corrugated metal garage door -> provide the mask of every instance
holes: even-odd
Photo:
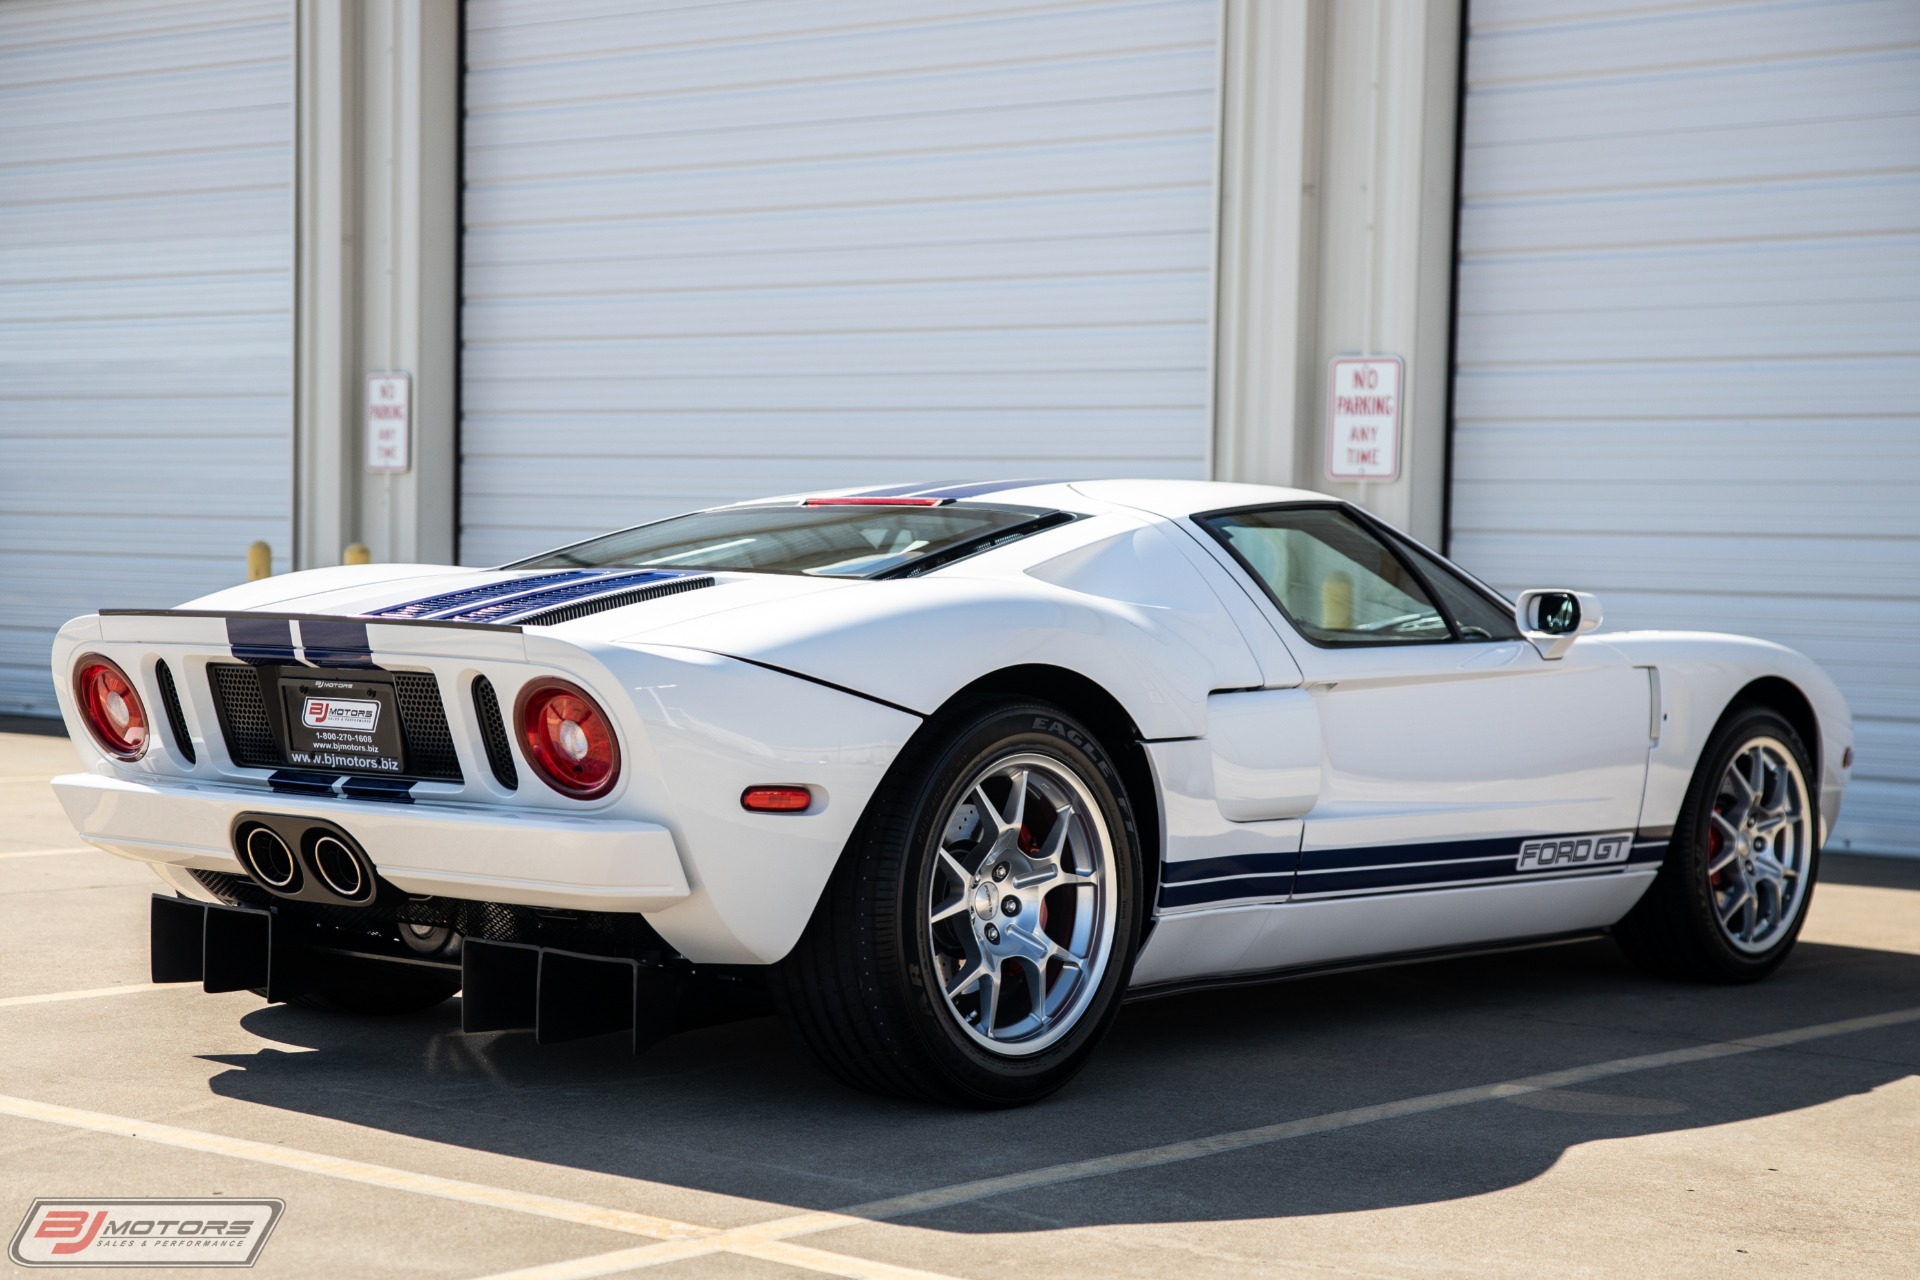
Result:
[[[1508,587],[1568,584],[1601,592],[1610,626],[1695,627],[1761,634],[1809,652],[1846,688],[1858,725],[1859,761],[1835,846],[1920,852],[1920,187],[1920,4],[1908,1],[1647,6],[1643,0],[1474,0],[1469,48],[1460,271],[1453,545],[1461,560]]]
[[[67,618],[105,606],[166,605],[243,579],[247,543],[266,538],[284,565],[290,530],[291,4],[8,1],[0,4],[0,497],[0,711],[54,712],[47,660],[53,632]]]
[[[585,533],[726,500],[835,484],[1031,475],[1205,475],[1208,453],[1219,13],[1216,0],[1042,4],[973,0],[911,5],[823,0],[753,0],[723,5],[551,5],[537,0],[472,0],[467,9],[461,556],[470,562],[498,561]]]

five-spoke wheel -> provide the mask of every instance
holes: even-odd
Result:
[[[982,1044],[1004,1053],[1029,1054],[1053,1044],[1085,1011],[1111,954],[1114,930],[1111,902],[1114,862],[1111,837],[1087,786],[1058,760],[1042,753],[1020,752],[986,764],[970,781],[943,823],[930,885],[927,921],[928,941],[945,1005],[963,1029]]]
[[[1717,921],[1732,945],[1746,953],[1764,952],[1796,917],[1812,842],[1806,782],[1791,749],[1781,740],[1762,736],[1746,741],[1723,772],[1709,816],[1707,873]]]
[[[1660,973],[1699,980],[1742,982],[1762,978],[1784,959],[1797,937],[1816,880],[1819,831],[1818,794],[1808,782],[1814,771],[1805,746],[1791,722],[1770,707],[1748,706],[1732,710],[1707,743],[1675,826],[1668,855],[1648,891],[1613,931],[1630,958]]]
[[[859,1087],[963,1105],[990,1107],[1030,1102],[1058,1088],[1080,1070],[1117,1012],[1141,929],[1141,850],[1122,772],[1092,728],[1059,707],[1028,699],[982,698],[951,709],[924,728],[884,781],[798,946],[772,973],[773,989],[793,1027],[832,1071]]]

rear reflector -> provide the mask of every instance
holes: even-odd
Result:
[[[951,499],[925,497],[870,497],[848,496],[805,499],[802,505],[809,507],[836,506],[928,507],[947,504]]]
[[[757,812],[799,812],[808,808],[813,800],[809,788],[798,786],[757,786],[745,789],[741,798],[742,808]]]

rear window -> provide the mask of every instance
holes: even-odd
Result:
[[[1060,513],[976,505],[914,506],[783,505],[727,508],[691,514],[609,534],[506,567],[517,569],[593,567],[700,569],[854,578],[909,576],[1062,521]]]

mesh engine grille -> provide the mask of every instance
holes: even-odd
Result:
[[[487,756],[492,772],[501,785],[510,790],[517,789],[517,769],[512,756],[509,737],[494,688],[485,676],[475,676],[472,688],[474,706],[483,737]]]
[[[174,679],[169,666],[163,659],[156,663],[156,672],[161,694],[163,708],[167,718],[175,749],[188,764],[196,763],[196,752],[191,740]]]
[[[705,577],[683,579],[636,588],[549,609],[515,619],[519,625],[553,625],[662,596],[693,590],[714,585],[714,578]]]
[[[283,762],[266,713],[261,677],[258,669],[248,664],[215,663],[207,667],[223,728],[234,763],[243,767],[278,768]]]
[[[458,781],[463,778],[453,744],[436,677],[430,672],[394,672],[394,678],[403,730],[407,743],[411,774],[423,778]]]
[[[212,663],[207,668],[220,717],[234,763],[243,767],[276,769],[285,765],[267,716],[262,674],[256,666],[234,663]],[[403,736],[406,741],[411,777],[458,782],[463,780],[435,675],[421,672],[394,672],[394,680]]]

